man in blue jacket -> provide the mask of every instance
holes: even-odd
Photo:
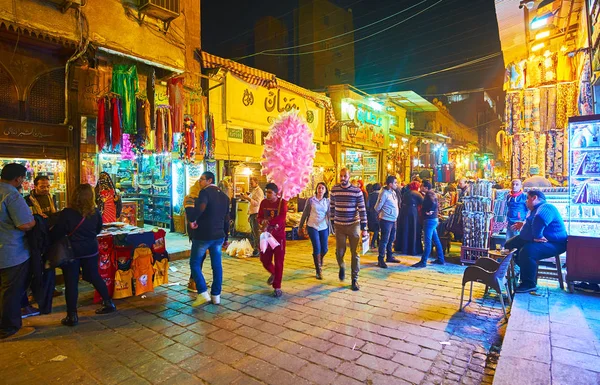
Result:
[[[567,239],[567,234],[564,223],[556,207],[546,202],[546,197],[542,191],[532,190],[527,193],[526,205],[529,210],[525,222],[516,222],[515,229],[521,233],[506,242],[505,249],[518,248],[518,255],[516,261],[521,270],[521,282],[515,291],[519,293],[536,291],[537,261],[562,254],[566,251]]]
[[[527,194],[522,189],[522,183],[520,179],[515,179],[511,182],[512,188],[507,198],[507,227],[506,240],[507,240],[519,234],[519,232],[516,228],[516,222],[524,222],[528,211],[527,204],[526,206]]]

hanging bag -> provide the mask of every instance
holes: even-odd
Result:
[[[60,267],[65,264],[75,259],[75,256],[71,245],[70,238],[82,224],[85,220],[84,216],[75,229],[52,244],[50,246],[45,255],[50,266],[52,268]]]

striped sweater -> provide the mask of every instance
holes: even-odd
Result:
[[[351,185],[344,189],[339,183],[331,189],[330,210],[330,217],[334,224],[348,225],[360,222],[361,229],[366,230],[367,226],[367,217],[363,193],[359,188]]]

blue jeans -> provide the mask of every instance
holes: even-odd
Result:
[[[396,221],[379,220],[379,224],[381,233],[381,237],[378,248],[379,254],[379,260],[383,260],[385,254],[388,260],[389,259],[393,258],[392,247],[394,241],[396,237]]]
[[[422,256],[421,262],[426,263],[431,253],[432,247],[432,240],[435,245],[438,257],[438,260],[444,262],[443,249],[439,237],[437,233],[438,219],[436,218],[434,219],[425,219],[423,224],[424,238],[424,252]]]
[[[510,249],[517,248],[516,262],[520,269],[520,276],[522,284],[529,286],[536,286],[537,282],[537,271],[538,267],[537,262],[541,260],[559,255],[566,251],[566,242],[536,242],[524,240],[517,235],[506,242],[505,248]]]
[[[327,254],[328,250],[328,244],[329,230],[328,228],[319,231],[307,225],[307,231],[312,244],[313,250],[313,256],[319,255],[322,257]]]
[[[206,256],[206,252],[208,249],[210,255],[212,272],[213,272],[213,281],[211,287],[211,295],[220,295],[221,293],[223,276],[222,263],[222,253],[221,249],[225,238],[219,238],[219,239],[207,241],[193,239],[190,258],[190,267],[193,279],[195,281],[198,293],[201,293],[207,291],[207,284],[202,272],[202,265]]]
[[[517,222],[511,222],[509,221],[507,225],[506,236],[506,240],[507,240],[514,237],[515,236],[519,235],[520,231],[512,230],[511,227]]]

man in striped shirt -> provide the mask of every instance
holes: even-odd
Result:
[[[351,258],[351,265],[352,291],[359,291],[358,279],[358,275],[360,268],[360,258],[357,252],[357,248],[360,243],[361,237],[368,237],[367,224],[367,218],[364,197],[362,192],[358,187],[350,185],[350,172],[344,168],[340,171],[340,184],[335,185],[331,190],[330,209],[330,213],[331,219],[334,225],[336,237],[336,255],[339,268],[339,277],[340,281],[344,281],[345,277],[345,268],[344,257],[346,249],[346,240],[348,239],[350,243]]]

